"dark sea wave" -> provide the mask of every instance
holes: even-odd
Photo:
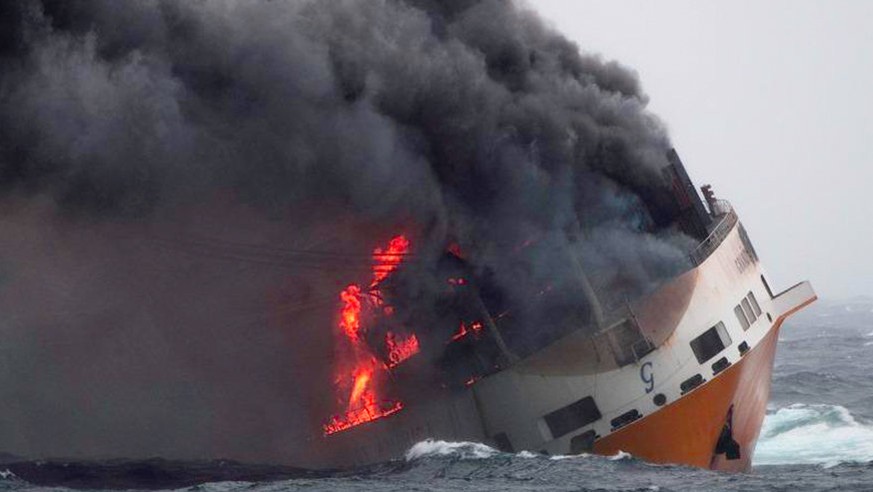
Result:
[[[245,465],[226,461],[187,463],[162,460],[86,462],[52,461],[23,461],[11,456],[0,456],[0,491],[131,489],[173,490],[177,489],[213,492],[306,490],[317,491],[367,490],[371,492],[417,490],[525,491],[534,490],[578,491],[757,491],[832,490],[873,491],[873,383],[869,376],[873,368],[873,299],[859,299],[842,303],[822,302],[793,319],[783,329],[775,367],[771,404],[757,447],[752,473],[728,474],[677,466],[651,465],[624,453],[613,457],[589,456],[548,456],[526,452],[508,455],[478,443],[421,442],[396,461],[354,470],[317,472],[288,467]]]
[[[5,477],[0,483],[0,490],[27,491],[74,487],[82,490],[145,488],[176,489],[217,492],[306,490],[321,491],[370,490],[374,492],[406,490],[432,491],[436,490],[511,491],[545,490],[566,491],[657,491],[690,490],[734,491],[829,490],[871,490],[873,486],[873,465],[863,462],[823,464],[764,465],[747,474],[728,474],[676,466],[652,465],[623,454],[612,457],[590,456],[547,456],[530,453],[506,454],[476,443],[447,443],[439,441],[428,441],[417,444],[404,459],[358,470],[330,473],[317,473],[279,468],[257,467],[226,463],[190,464],[150,461],[118,463],[67,464],[70,470],[64,472],[57,469],[59,464],[43,464],[44,471],[29,470],[32,482],[19,477],[10,470],[2,473]],[[798,429],[794,428],[783,431],[790,434]]]

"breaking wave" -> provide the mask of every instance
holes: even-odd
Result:
[[[462,459],[484,459],[494,457],[501,452],[482,443],[466,442],[450,442],[439,440],[428,439],[413,445],[406,453],[404,458],[408,461],[413,461],[424,458],[437,457],[454,457]]]
[[[873,426],[856,421],[847,408],[837,405],[815,404],[796,404],[780,409],[766,417],[756,449],[754,465],[813,464],[831,467],[841,463],[862,462],[873,461]]]
[[[523,450],[517,453],[509,453],[503,452],[481,443],[473,442],[450,442],[439,440],[427,439],[412,446],[404,455],[407,462],[433,458],[450,458],[460,460],[482,460],[501,456],[512,458],[530,459],[534,458],[554,460],[560,460],[589,457],[593,455],[585,453],[577,455],[550,455]],[[636,460],[630,453],[620,451],[612,456],[606,456],[600,458],[610,461]]]

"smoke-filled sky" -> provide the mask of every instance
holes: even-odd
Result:
[[[873,180],[873,41],[870,34],[873,3],[853,0],[823,1],[808,0],[704,2],[692,1],[620,1],[536,0],[535,8],[582,48],[604,53],[636,69],[651,100],[650,107],[663,118],[692,177],[700,184],[711,182],[717,193],[735,204],[774,282],[785,287],[808,277],[823,297],[873,295],[873,232],[870,197]]]
[[[573,39],[545,27],[523,4],[506,0],[362,0],[262,2],[204,1],[17,0],[0,3],[0,331],[0,450],[34,455],[216,457],[287,461],[309,453],[311,439],[334,404],[330,391],[337,295],[344,285],[367,278],[371,248],[403,230],[417,247],[408,292],[413,304],[426,302],[447,244],[458,243],[475,278],[486,278],[517,312],[520,342],[540,340],[547,313],[587,314],[579,268],[605,297],[635,296],[687,266],[685,251],[694,243],[673,224],[675,206],[661,172],[673,141],[693,177],[735,202],[777,284],[811,277],[825,296],[869,291],[864,177],[851,169],[871,154],[858,137],[869,130],[869,57],[860,58],[864,12],[839,4],[831,11],[818,4],[725,9],[676,4],[669,8],[553,2],[533,3]],[[534,294],[548,291],[549,301],[530,302]]]
[[[492,293],[484,301],[507,311],[509,347],[521,354],[559,331],[594,317],[582,269],[608,306],[644,293],[689,265],[686,253],[695,244],[676,223],[678,204],[663,173],[671,142],[633,71],[579,47],[542,23],[530,9],[510,0],[456,0],[216,1],[13,0],[0,3],[0,336],[0,447],[27,455],[215,457],[283,461],[312,454],[309,441],[336,405],[331,391],[338,292],[346,285],[367,278],[372,248],[402,231],[415,245],[402,289],[407,312],[434,314],[416,323],[434,329],[442,318],[434,285],[445,286],[439,266],[448,245],[459,245],[469,274]]]

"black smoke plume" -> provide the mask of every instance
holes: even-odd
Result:
[[[663,125],[645,109],[647,100],[633,71],[584,53],[521,4],[506,0],[339,0],[333,1],[7,0],[0,4],[0,421],[0,448],[25,455],[215,457],[292,462],[300,460],[330,406],[331,337],[335,327],[336,294],[345,284],[365,278],[370,250],[399,231],[411,236],[416,255],[402,279],[408,302],[431,314],[432,284],[448,244],[458,244],[468,270],[491,290],[491,301],[514,308],[513,349],[539,344],[561,323],[590,321],[591,308],[579,288],[579,272],[583,270],[607,307],[642,294],[683,268],[689,239],[676,231],[670,191],[661,176],[670,144]]]

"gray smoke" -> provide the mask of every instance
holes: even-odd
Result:
[[[505,0],[174,1],[10,0],[0,6],[0,305],[0,448],[29,455],[219,457],[294,462],[330,408],[330,360],[336,293],[347,283],[366,278],[366,253],[400,230],[412,236],[421,272],[435,263],[448,243],[458,243],[475,273],[487,276],[517,310],[516,344],[536,343],[556,310],[587,314],[572,263],[584,268],[608,305],[646,292],[684,267],[687,239],[675,230],[673,203],[660,174],[670,144],[663,126],[648,110],[635,73],[589,54],[551,29],[523,5]],[[545,285],[555,292],[546,303],[531,301]],[[410,288],[427,298],[427,278]]]

